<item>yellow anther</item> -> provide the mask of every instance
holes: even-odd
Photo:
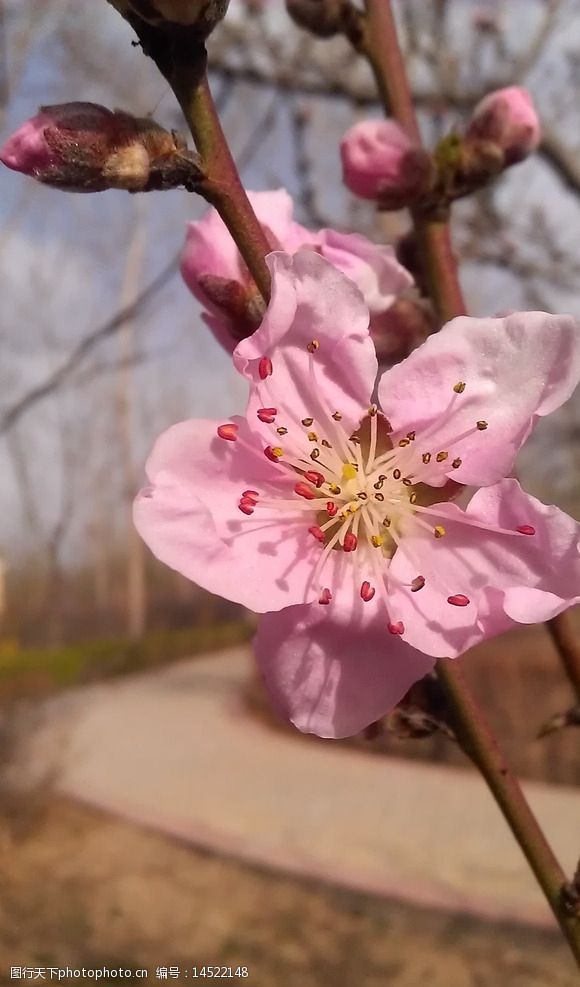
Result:
[[[353,464],[349,463],[344,463],[342,467],[342,478],[347,481],[350,480],[355,479],[357,475],[357,470]]]
[[[453,391],[458,394],[459,394],[463,393],[466,387],[466,382],[462,381],[458,381],[453,387]]]
[[[318,437],[316,433],[314,431],[310,431],[307,435],[309,441],[314,442],[318,441]]]
[[[446,533],[446,530],[442,525],[438,525],[434,527],[434,536],[438,539],[444,537]]]
[[[455,469],[459,468],[461,466],[462,462],[461,458],[458,457],[453,460],[452,464],[452,468]]]
[[[317,339],[313,339],[308,343],[307,348],[308,352],[312,354],[317,351],[320,347],[320,343]]]
[[[427,452],[422,455],[422,461],[424,464],[428,464],[430,462],[431,458],[431,453]]]
[[[337,411],[336,411],[332,414],[332,418],[336,421],[340,421],[342,419],[342,415]]]
[[[411,504],[415,504],[417,500],[417,493],[415,492],[413,492],[410,496],[409,500]]]
[[[334,483],[329,484],[329,490],[333,495],[337,495],[341,493],[341,487]]]
[[[476,425],[478,430],[486,430],[488,426],[488,425],[487,421],[481,420],[477,421]]]
[[[310,427],[313,423],[313,418],[311,418],[307,417],[307,418],[302,419],[301,424],[306,427]]]
[[[444,461],[448,458],[448,454],[449,455],[447,451],[441,451],[437,453],[436,457],[436,461],[440,463]]]
[[[398,446],[403,448],[409,445],[410,444],[410,440],[408,438],[404,438],[398,441]]]
[[[281,426],[276,429],[278,435],[283,436],[287,434],[288,430],[286,427]]]
[[[273,455],[277,457],[278,458],[282,457],[284,454],[283,448],[279,447],[273,447],[271,451]]]
[[[384,540],[382,536],[378,535],[372,535],[370,540],[371,540],[372,545],[377,548],[381,546],[384,542]]]

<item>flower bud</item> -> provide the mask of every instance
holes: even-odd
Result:
[[[404,359],[421,343],[426,339],[435,328],[433,314],[428,304],[418,299],[410,297],[398,297],[393,303],[390,308],[380,314],[371,313],[370,330],[380,365],[389,366]]]
[[[355,125],[347,131],[341,143],[341,153],[344,181],[348,188],[362,199],[378,200],[380,206],[387,209],[396,209],[412,203],[429,187],[433,173],[433,164],[430,155],[411,141],[403,129],[392,120],[365,120]]]
[[[341,32],[343,27],[344,11],[344,3],[340,0],[286,0],[287,12],[298,26],[308,30],[319,37],[328,38]]]
[[[205,38],[225,15],[229,4],[229,0],[108,0],[124,17],[129,19],[134,15],[150,24],[158,26],[166,23],[188,27],[193,27],[200,37]]]
[[[511,165],[521,161],[537,148],[541,136],[540,123],[529,92],[523,88],[512,86],[489,93],[476,105],[467,134],[467,141],[488,141],[500,147],[503,153],[505,165]]]
[[[0,149],[0,161],[10,168],[65,191],[90,192],[113,188],[138,191],[184,184],[176,178],[184,179],[187,171],[195,172],[196,164],[193,157],[176,137],[149,119],[139,119],[121,111],[111,111],[97,104],[77,102],[45,107],[34,117],[25,122]]]

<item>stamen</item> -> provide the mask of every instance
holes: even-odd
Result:
[[[393,476],[395,480],[400,480],[402,474],[400,469],[397,468],[393,470]]]
[[[391,634],[399,636],[403,634],[405,629],[402,621],[398,621],[396,622],[390,622],[388,625],[388,629]]]
[[[273,423],[277,414],[277,408],[262,408],[257,411],[257,416],[260,421],[264,423],[271,424]]]
[[[410,445],[410,440],[407,438],[402,438],[402,439],[398,441],[398,446],[402,448],[406,447]]]
[[[370,602],[375,595],[375,588],[371,586],[370,582],[365,580],[361,585],[360,592],[361,599],[365,602]]]
[[[340,495],[341,491],[341,487],[334,483],[329,484],[329,491],[334,495]]]
[[[348,553],[356,550],[358,543],[358,539],[356,535],[352,532],[346,532],[343,543],[343,550]]]
[[[434,527],[433,532],[436,539],[439,539],[445,536],[446,530],[443,525],[438,525]]]
[[[439,463],[446,461],[449,455],[447,451],[441,451],[437,453],[436,457],[436,461]]]
[[[315,485],[319,489],[325,481],[324,476],[320,472],[308,470],[304,474],[304,478]]]
[[[342,415],[337,411],[335,411],[331,416],[334,420],[334,421],[338,422],[342,420]]]
[[[370,540],[373,547],[378,548],[382,546],[384,542],[384,540],[382,536],[373,533]]]
[[[329,588],[324,588],[322,591],[318,602],[322,605],[327,605],[331,602],[332,598],[332,594]]]
[[[307,351],[312,354],[317,351],[320,347],[320,342],[316,339],[314,339],[307,344]]]
[[[281,426],[276,429],[277,433],[279,436],[283,436],[287,434],[289,430],[285,427]]]
[[[460,457],[456,457],[452,462],[452,469],[456,469],[460,467],[462,463],[462,461]]]
[[[301,420],[301,424],[304,426],[309,428],[313,423],[313,418],[305,418]]]
[[[410,585],[411,592],[417,592],[422,589],[425,585],[425,576],[419,575],[413,579]]]
[[[338,510],[337,505],[330,501],[326,504],[326,511],[330,518],[334,518],[336,515]]]
[[[428,465],[431,460],[431,454],[432,453],[428,452],[422,455],[422,460],[423,464]]]
[[[328,449],[332,449],[333,448],[331,444],[328,440],[324,439],[321,440],[321,445],[326,448]]]
[[[416,431],[414,430],[407,433],[407,437],[411,442],[415,440],[416,436]]]
[[[222,439],[229,441],[236,441],[237,439],[238,425],[234,423],[228,423],[219,426],[217,429],[217,435]]]
[[[532,536],[536,534],[536,530],[533,526],[524,524],[524,525],[517,526],[515,530],[520,533],[526,535]]]
[[[458,394],[460,394],[464,392],[466,387],[466,382],[462,381],[458,381],[453,387],[453,391]]]
[[[383,502],[385,498],[383,494],[379,492],[377,492],[374,496],[375,501]]]
[[[238,505],[240,511],[246,515],[252,515],[256,506],[254,501],[249,499],[241,499]]]
[[[312,431],[309,431],[307,437],[310,442],[314,442],[318,441],[318,437],[316,432]]]
[[[464,607],[470,604],[470,599],[463,594],[457,594],[447,598],[448,604],[458,607]]]
[[[320,456],[320,450],[316,447],[310,454],[310,458],[314,461],[318,460]]]
[[[303,482],[297,482],[294,488],[295,493],[307,500],[311,500],[315,499],[316,495],[312,487]]]
[[[264,454],[269,461],[276,463],[278,463],[280,458],[283,454],[283,450],[279,447],[275,447],[267,446],[264,450]]]
[[[247,500],[252,500],[256,501],[259,497],[259,492],[254,490],[247,490],[242,493],[242,500],[249,499]]]
[[[258,367],[258,371],[260,379],[264,380],[273,373],[273,369],[272,362],[269,358],[264,356],[260,359]]]
[[[324,533],[322,529],[318,526],[312,526],[308,528],[308,532],[318,541],[322,543],[324,542]]]
[[[481,431],[487,429],[488,427],[488,422],[483,420],[479,420],[476,424],[477,429]]]

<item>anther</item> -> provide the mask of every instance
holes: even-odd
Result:
[[[312,487],[307,484],[303,482],[297,482],[294,488],[294,492],[300,496],[307,500],[315,499],[316,494]]]
[[[334,483],[329,484],[329,491],[334,495],[339,495],[341,492],[341,487]]]
[[[317,351],[320,347],[320,343],[317,339],[313,339],[307,344],[307,348],[308,352],[312,354]]]
[[[283,450],[279,447],[275,447],[267,446],[264,450],[264,454],[267,459],[273,462],[278,462],[281,455],[283,455]]]
[[[332,418],[337,422],[342,420],[342,415],[337,411],[336,411],[332,414]]]
[[[413,579],[410,585],[411,589],[411,592],[416,592],[422,589],[425,585],[425,576],[419,575]]]
[[[236,441],[237,439],[238,425],[234,423],[228,423],[219,426],[217,429],[217,435],[222,439],[229,441]]]
[[[360,594],[361,598],[364,602],[368,602],[374,598],[375,594],[375,588],[371,586],[370,582],[365,580],[361,585],[360,590]]]
[[[453,391],[458,394],[460,394],[464,392],[466,387],[466,382],[462,381],[458,381],[453,387]]]
[[[322,605],[327,605],[331,602],[332,598],[332,594],[329,588],[324,588],[322,591],[318,602]]]
[[[417,494],[418,493],[414,492],[410,494],[409,500],[410,504],[414,505],[417,501]]]
[[[347,532],[344,538],[343,547],[344,552],[352,552],[356,550],[358,544],[358,540],[356,535],[352,532]]]
[[[318,460],[320,456],[320,451],[317,447],[310,453],[310,458],[314,461]]]
[[[271,424],[273,423],[277,414],[277,408],[262,408],[257,411],[257,416],[260,421],[264,423]]]
[[[276,429],[276,431],[279,436],[283,436],[287,434],[289,430],[285,427],[281,426]]]
[[[486,430],[488,427],[488,422],[483,420],[479,420],[476,424],[478,430]]]
[[[372,535],[370,540],[373,547],[377,548],[381,547],[384,542],[384,539],[379,535]]]
[[[441,451],[437,453],[436,457],[436,461],[439,463],[443,462],[447,459],[449,455],[447,451]]]
[[[258,371],[260,379],[264,380],[273,373],[273,369],[272,362],[269,358],[264,356],[260,360],[258,366]]]
[[[524,524],[524,525],[517,526],[515,530],[520,533],[526,535],[532,536],[536,534],[536,530],[533,526]]]
[[[241,499],[238,505],[240,511],[246,515],[251,515],[254,513],[255,505],[254,501],[245,499]]]
[[[318,488],[320,488],[324,482],[324,477],[320,472],[314,471],[309,470],[304,473],[304,478],[315,485]]]
[[[369,407],[368,412],[368,416],[372,417],[376,416],[378,410],[377,406],[373,404]]]
[[[471,602],[469,598],[463,594],[457,594],[447,598],[448,604],[459,607],[463,607],[467,606]]]
[[[360,439],[357,435],[353,434],[352,436],[351,434],[349,441],[356,445],[360,445]]]
[[[259,492],[254,490],[245,490],[242,494],[242,500],[251,500],[256,501],[259,497]]]
[[[331,449],[332,447],[331,443],[327,440],[326,439],[322,439],[321,441],[321,445],[326,448]]]
[[[391,520],[389,517],[385,517],[382,522],[382,524],[385,528],[389,528],[391,525]]]
[[[338,509],[336,503],[335,505],[332,501],[328,501],[326,506],[326,510],[329,517],[335,517]]]
[[[427,453],[422,454],[422,460],[423,464],[428,464],[431,460],[431,453],[429,452],[425,452]]]
[[[306,427],[310,427],[313,423],[313,418],[306,418],[302,419],[301,424]]]
[[[324,533],[319,526],[312,526],[308,528],[308,532],[318,541],[322,543],[324,542]]]
[[[410,440],[408,438],[404,438],[398,441],[398,446],[402,448],[406,447],[410,444]]]
[[[395,480],[399,480],[400,479],[402,474],[400,469],[397,468],[393,470],[393,476]]]
[[[377,490],[381,490],[383,486],[385,478],[381,476],[378,481],[373,484],[374,489]]]
[[[398,621],[396,622],[390,622],[388,625],[388,629],[391,634],[401,636],[404,632],[404,625],[402,621]]]
[[[408,487],[413,485],[413,481],[409,477],[405,477],[402,481],[403,485],[404,485]]]
[[[376,501],[383,502],[384,500],[384,496],[382,493],[378,492],[373,496]]]
[[[368,495],[363,491],[362,491],[357,494],[357,498],[364,501],[368,499]]]
[[[457,457],[452,462],[452,468],[455,469],[459,468],[461,466],[462,462],[461,458]]]
[[[416,437],[416,431],[413,430],[408,433],[407,432],[407,437],[410,441],[414,441]]]
[[[312,431],[308,432],[307,437],[310,442],[315,442],[319,439],[316,433],[317,432]]]
[[[433,528],[434,533],[434,537],[437,539],[444,537],[446,533],[446,529],[442,525],[438,525]]]

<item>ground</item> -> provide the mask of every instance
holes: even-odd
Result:
[[[347,892],[253,868],[224,857],[185,846],[169,838],[65,800],[50,797],[4,812],[0,827],[4,886],[0,910],[0,972],[8,979],[11,966],[64,966],[148,968],[150,984],[164,982],[156,978],[157,967],[180,967],[181,977],[167,982],[190,983],[193,965],[248,966],[251,987],[547,987],[573,987],[578,981],[565,946],[553,935],[522,927],[496,926],[463,916],[434,912]]]

